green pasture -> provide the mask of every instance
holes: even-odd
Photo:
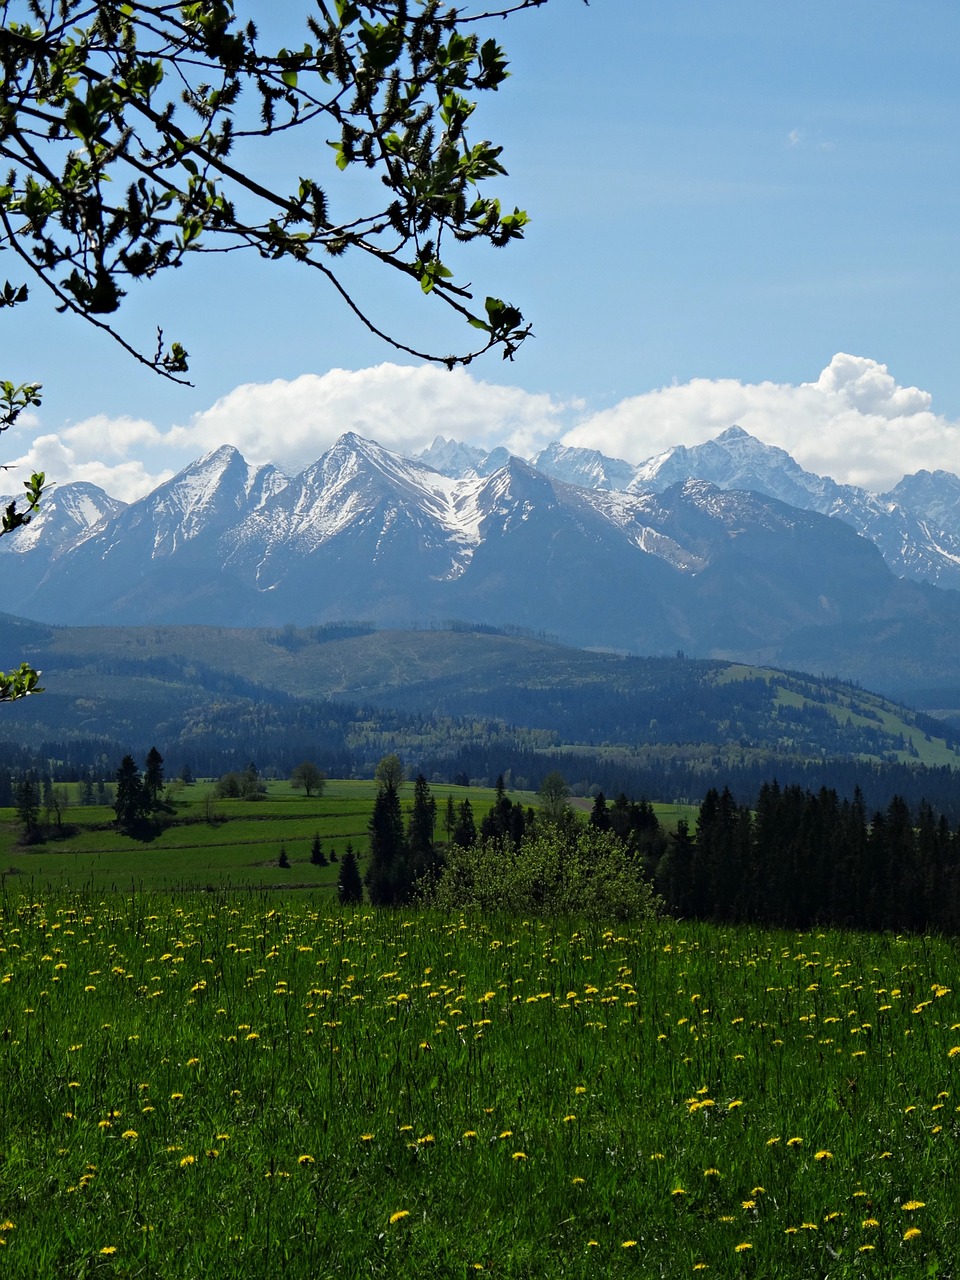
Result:
[[[428,914],[336,910],[315,895],[20,893],[8,878],[0,897],[0,1274],[13,1280],[141,1277],[145,1280],[380,1277],[393,1280],[489,1275],[518,1280],[687,1276],[838,1280],[957,1277],[960,1230],[960,1015],[956,945],[939,939],[728,929],[672,922],[616,931],[565,921],[445,918]]]
[[[332,894],[337,887],[338,863],[315,867],[310,861],[311,846],[317,834],[328,859],[333,851],[341,858],[349,842],[363,865],[369,846],[368,826],[376,791],[373,780],[328,780],[322,795],[308,798],[285,782],[270,782],[267,794],[257,801],[216,799],[213,782],[208,780],[168,790],[168,805],[163,817],[169,824],[143,840],[122,834],[113,827],[114,812],[110,807],[79,805],[79,784],[65,784],[71,804],[63,813],[61,832],[52,821],[43,823],[48,837],[41,843],[23,845],[13,809],[0,809],[0,879],[27,892],[49,887],[107,891],[244,888],[249,889],[318,889]],[[495,790],[438,785],[431,789],[438,806],[437,838],[445,839],[444,820],[448,794],[457,806],[468,797],[478,826],[495,799]],[[685,811],[668,804],[656,807],[664,825],[671,830]],[[406,812],[412,803],[413,783],[401,788],[401,801]],[[536,805],[536,794],[512,792],[511,798]],[[277,865],[281,847],[285,847],[291,866],[283,870]],[[588,811],[592,801],[578,803]]]

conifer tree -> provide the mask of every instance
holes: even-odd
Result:
[[[601,831],[605,831],[611,829],[611,821],[604,794],[601,790],[595,798],[589,821],[590,825]]]
[[[18,784],[15,790],[15,807],[18,820],[21,824],[25,836],[31,835],[36,829],[39,821],[40,801],[36,785],[29,779],[25,779]]]
[[[340,904],[346,906],[360,905],[363,901],[363,886],[355,854],[349,846],[341,861],[338,882],[338,896]]]
[[[468,798],[464,798],[459,807],[456,826],[453,833],[453,843],[462,848],[468,848],[475,842],[477,833],[471,804]]]
[[[406,886],[407,896],[417,880],[435,870],[438,864],[434,841],[437,806],[425,777],[421,772],[415,780],[413,806],[407,828],[407,863],[406,874],[410,883]]]
[[[366,877],[366,884],[370,903],[376,906],[398,906],[407,900],[411,888],[407,865],[407,850],[398,791],[391,781],[378,791],[369,825],[370,841],[370,860]]]
[[[147,756],[143,778],[143,784],[146,801],[149,808],[156,809],[159,805],[164,782],[163,765],[163,759],[156,747],[152,746]]]
[[[319,866],[324,866],[328,864],[328,860],[323,850],[319,835],[319,833],[316,833],[312,842],[310,858],[311,864]]]
[[[131,755],[127,755],[122,760],[116,772],[116,793],[114,803],[116,818],[116,824],[121,830],[130,833],[144,817],[148,809],[148,802],[140,771]]]

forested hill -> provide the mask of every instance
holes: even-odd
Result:
[[[656,795],[658,777],[666,799],[682,793],[696,799],[713,783],[741,777],[740,799],[770,776],[829,786],[841,767],[862,786],[864,778],[894,767],[902,779],[917,765],[933,771],[928,780],[960,766],[960,752],[948,726],[846,683],[758,667],[676,657],[638,658],[571,649],[534,636],[463,627],[426,631],[376,631],[362,624],[310,629],[134,628],[55,628],[8,619],[3,632],[11,651],[42,669],[45,694],[5,708],[0,723],[0,743],[29,745],[56,759],[112,758],[118,748],[141,753],[155,743],[173,767],[187,761],[196,772],[216,772],[249,760],[284,771],[306,754],[330,772],[365,774],[387,750],[399,750],[408,764],[429,764],[429,775],[495,775],[507,767],[535,782],[541,760],[544,774],[560,759],[571,782],[637,790]]]

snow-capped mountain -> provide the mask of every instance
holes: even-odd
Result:
[[[785,450],[762,443],[735,424],[707,443],[692,447],[677,446],[633,468],[619,460],[607,459],[590,449],[563,449],[565,475],[579,475],[577,482],[599,488],[620,488],[632,493],[659,492],[688,478],[704,479],[722,489],[755,491],[803,509],[839,518],[876,544],[894,574],[960,589],[960,478],[941,471],[906,477],[891,493],[879,495],[804,470]],[[605,483],[596,483],[590,477],[603,474]],[[631,473],[625,482],[625,467]]]
[[[501,446],[489,452],[479,447],[464,444],[438,435],[429,447],[417,454],[415,458],[442,474],[460,480],[471,473],[482,476],[491,474],[509,461],[510,453]]]
[[[40,511],[33,515],[29,524],[10,535],[0,538],[0,579],[3,585],[3,597],[8,607],[15,601],[22,601],[34,588],[38,580],[48,572],[52,563],[61,555],[80,543],[93,529],[121,514],[126,504],[112,497],[95,485],[85,482],[74,482],[50,488],[43,498]],[[0,498],[0,506],[5,509],[14,499],[13,495]]]
[[[49,511],[49,536],[38,516],[32,544],[3,563],[22,565],[15,596],[17,612],[50,622],[149,624],[204,622],[224,626],[310,624],[359,619],[392,626],[427,625],[452,619],[539,629],[578,645],[647,653],[676,652],[779,663],[871,679],[881,668],[935,681],[960,658],[960,594],[898,579],[886,566],[878,549],[846,523],[760,493],[761,470],[754,465],[752,490],[723,488],[707,479],[687,477],[656,490],[666,471],[651,475],[648,490],[614,486],[606,461],[554,450],[551,462],[591,476],[609,487],[572,486],[515,457],[484,475],[471,467],[458,479],[349,433],[302,473],[289,479],[271,467],[252,468],[234,448],[218,448],[136,503],[111,505],[87,492],[86,519],[71,540],[62,535],[62,518]],[[751,448],[743,434],[728,436],[735,448]]]
[[[547,474],[566,483],[593,489],[629,489],[636,469],[623,460],[610,458],[595,450],[567,447],[554,442],[538,453],[532,460],[533,466]],[[681,480],[688,476],[677,476]]]

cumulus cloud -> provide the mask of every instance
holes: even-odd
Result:
[[[251,463],[272,462],[293,473],[315,460],[345,431],[354,431],[408,456],[429,445],[437,434],[490,449],[502,445],[527,458],[551,441],[592,448],[637,464],[677,444],[699,445],[735,422],[762,441],[785,448],[807,469],[880,492],[894,485],[906,471],[941,468],[956,472],[960,458],[960,426],[934,413],[929,392],[899,384],[884,364],[868,358],[838,353],[814,381],[797,384],[698,379],[633,396],[606,410],[592,413],[585,405],[479,380],[467,371],[383,364],[372,368],[240,386],[185,423],[163,429],[144,419],[95,417],[34,439],[16,467],[44,470],[60,482],[85,479],[130,502],[202,454],[225,443],[234,444]]]
[[[8,464],[9,472],[18,475],[42,470],[55,485],[82,481],[96,485],[123,501],[130,502],[150,492],[175,472],[168,467],[150,471],[141,458],[131,458],[110,464],[97,455],[96,439],[80,436],[80,448],[68,440],[71,429],[67,429],[62,435],[46,434],[37,437],[26,452]],[[8,486],[12,491],[18,486],[14,485]]]
[[[547,395],[481,381],[462,369],[446,371],[430,366],[400,366],[389,363],[358,371],[334,370],[322,375],[305,374],[293,380],[239,386],[187,424],[173,428],[167,437],[170,445],[213,448],[223,443],[233,443],[251,462],[270,462],[295,470],[315,460],[343,433],[350,430],[400,452],[412,453],[428,446],[438,434],[490,448],[503,444],[522,456],[538,448],[540,441],[552,439],[563,429],[568,408]]]
[[[940,468],[956,472],[960,461],[960,427],[932,411],[930,394],[918,388],[899,386],[887,366],[869,358],[838,353],[815,381],[795,385],[767,382],[750,384],[731,379],[698,379],[628,398],[610,409],[585,418],[562,437],[565,444],[596,448],[637,464],[677,444],[700,445],[734,423],[767,444],[781,446],[809,470],[882,493],[909,471]]]

